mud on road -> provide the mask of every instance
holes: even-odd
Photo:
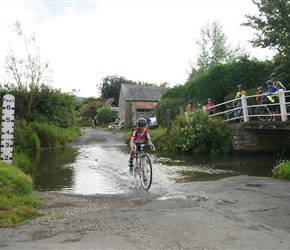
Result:
[[[237,176],[216,181],[176,184],[165,192],[159,195],[137,189],[122,195],[102,195],[84,196],[63,194],[51,192],[36,192],[37,196],[44,201],[44,206],[38,210],[44,215],[27,224],[8,229],[0,229],[0,248],[7,249],[289,249],[290,243],[290,193],[290,181],[244,176]],[[113,139],[105,132],[97,131],[101,135],[94,137],[96,133],[89,130],[83,137],[77,139],[72,145],[101,142],[109,145]],[[124,143],[121,135],[118,143]]]

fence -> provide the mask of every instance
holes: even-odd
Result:
[[[215,105],[214,107],[216,111],[214,114],[210,115],[210,117],[222,117],[226,121],[241,120],[245,122],[249,122],[252,118],[257,120],[262,117],[266,118],[270,114],[264,113],[266,114],[257,113],[257,107],[264,106],[267,111],[270,105],[278,105],[279,113],[273,115],[276,119],[281,118],[281,121],[287,121],[290,114],[290,102],[285,100],[290,97],[290,91],[285,91],[281,88],[278,92],[274,93],[278,98],[279,102],[271,104],[257,104],[256,99],[256,95],[246,96],[241,96],[240,98],[231,100],[226,102]],[[242,104],[240,106],[232,107],[232,103],[239,102]],[[263,96],[267,96],[264,93]],[[231,108],[228,107],[231,106]]]

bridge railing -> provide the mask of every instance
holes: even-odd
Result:
[[[256,95],[245,96],[235,99],[230,100],[213,106],[215,108],[216,112],[209,117],[222,117],[225,121],[242,120],[245,122],[252,120],[258,120],[258,117],[265,117],[265,118],[269,116],[269,114],[256,114],[256,108],[262,105],[268,107],[268,108],[273,105],[279,105],[278,113],[273,115],[276,119],[281,118],[281,121],[287,121],[290,116],[290,90],[285,91],[281,88],[278,92],[274,93],[279,99],[279,103],[265,104],[257,104],[256,99]],[[241,103],[241,106],[237,107],[231,105],[234,103]],[[261,96],[267,96],[265,93]]]

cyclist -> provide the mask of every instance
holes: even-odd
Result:
[[[212,103],[211,98],[208,98],[207,100],[207,104],[205,105],[206,109],[209,113],[211,116],[213,114],[215,110],[214,103]]]
[[[275,94],[278,90],[277,88],[273,87],[273,82],[272,80],[268,80],[266,83],[267,87],[265,94],[267,94],[267,101],[269,104],[273,104],[278,102],[277,98],[278,98]],[[269,121],[274,121],[276,120],[276,116],[275,116],[277,113],[278,105],[270,105],[268,106],[270,114],[270,118]]]
[[[241,97],[243,95],[247,96],[247,93],[244,89],[243,91],[242,85],[238,85],[237,88],[238,88],[238,92],[236,94],[235,99],[237,99]],[[241,107],[242,106],[241,101],[240,99],[237,104],[237,107]],[[234,106],[236,104],[237,100],[233,102]]]
[[[241,97],[241,95],[243,95],[247,96],[247,93],[244,89],[243,91],[242,85],[238,85],[237,88],[238,88],[238,92],[236,94],[235,98],[237,99]]]
[[[277,88],[278,89],[284,89],[282,90],[286,91],[286,89],[284,85],[279,81],[278,82],[277,77],[275,73],[272,73],[270,76],[270,78],[273,82],[273,87]]]
[[[233,106],[239,109],[237,111],[239,117],[242,111],[242,102],[240,98],[244,95],[247,96],[247,92],[244,90],[243,89],[242,85],[240,84],[236,87],[238,88],[238,92],[236,94],[235,99],[240,99],[238,100],[233,101]],[[242,118],[239,120],[242,121]]]
[[[122,117],[118,116],[115,121],[115,125],[119,125],[120,121],[121,123],[121,118]]]
[[[266,98],[263,92],[263,90],[262,86],[260,86],[257,88],[258,92],[256,92],[256,101],[258,105],[262,104],[264,103]]]
[[[135,150],[135,143],[144,143],[147,139],[148,144],[152,144],[151,149],[153,151],[155,151],[155,148],[151,140],[149,132],[147,128],[146,129],[147,122],[145,118],[141,117],[137,119],[137,125],[133,130],[130,137],[130,151],[129,168],[129,172],[132,172],[133,168],[133,161]]]

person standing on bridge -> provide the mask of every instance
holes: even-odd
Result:
[[[279,89],[284,89],[282,90],[286,91],[286,87],[279,81],[278,82],[277,77],[275,73],[272,73],[270,76],[270,78],[273,82],[273,87]]]
[[[265,94],[267,94],[267,100],[268,104],[271,104],[268,107],[270,114],[269,122],[270,121],[275,121],[276,119],[276,117],[278,106],[273,104],[278,102],[277,98],[278,98],[274,93],[278,91],[278,89],[274,87],[273,86],[273,82],[272,80],[268,80],[266,83],[267,87]]]
[[[236,94],[235,98],[237,99],[241,97],[241,95],[243,95],[247,96],[247,92],[244,90],[243,89],[242,85],[238,85],[237,88],[238,88],[238,92]]]
[[[260,105],[264,103],[266,98],[265,94],[263,92],[263,88],[264,87],[260,86],[257,88],[256,97],[256,101],[258,105]]]
[[[235,99],[237,99],[241,98],[242,94],[243,95],[247,96],[247,93],[244,89],[243,91],[242,85],[238,85],[237,88],[238,88],[238,92],[236,94]],[[233,102],[234,106],[236,102],[238,102],[237,105],[237,107],[241,107],[242,106],[241,101],[242,100],[236,100]]]
[[[207,100],[207,104],[205,106],[206,108],[209,113],[209,115],[212,115],[213,114],[215,110],[214,103],[212,103],[211,98],[208,98]]]

